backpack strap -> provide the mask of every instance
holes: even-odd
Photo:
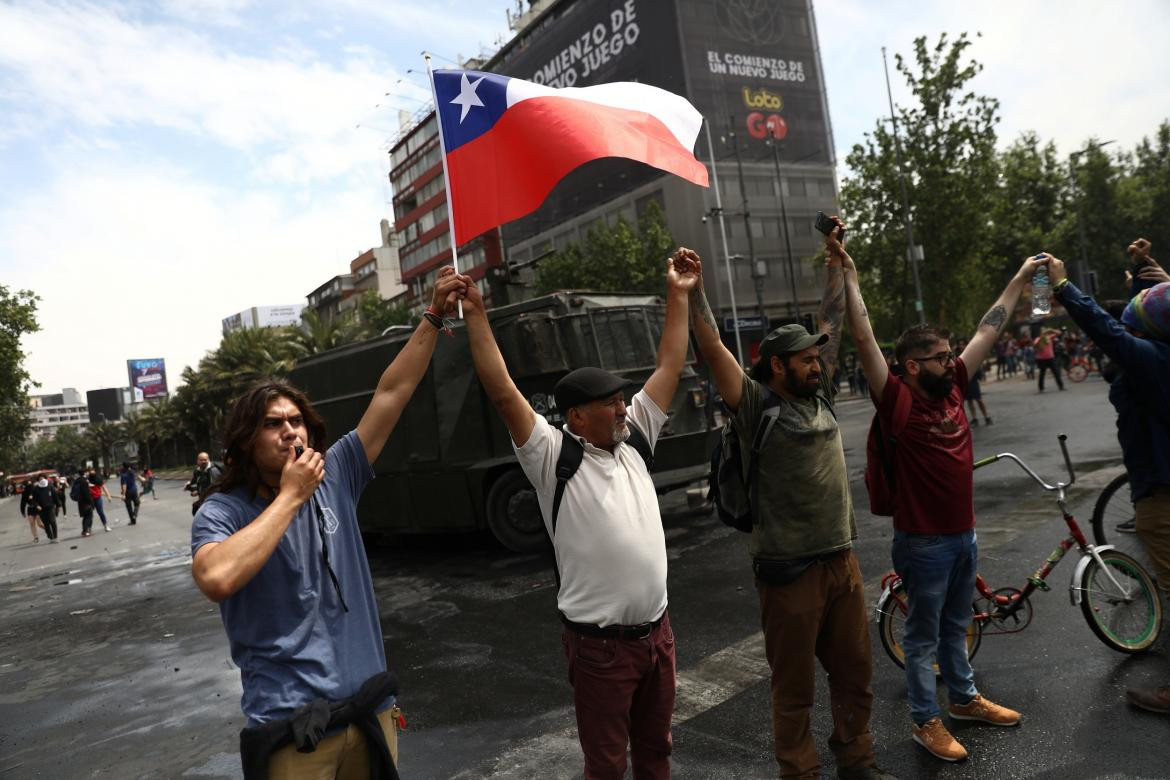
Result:
[[[562,446],[557,461],[555,472],[557,483],[554,494],[552,510],[550,541],[555,533],[559,511],[564,492],[568,482],[578,470],[583,459],[584,450],[582,445],[574,436],[566,434],[561,430]]]
[[[631,434],[625,442],[634,448],[642,458],[646,465],[648,470],[652,469],[654,462],[654,458],[653,449],[648,439],[638,426],[627,418],[626,422]]]
[[[759,456],[771,430],[777,421],[780,409],[780,398],[766,390],[764,406],[749,452],[747,486],[753,525],[758,524],[759,515],[757,502],[758,498],[757,481],[759,470]]]
[[[895,492],[894,462],[893,457],[897,438],[906,427],[913,402],[911,391],[907,388],[903,387],[896,397],[891,429],[888,433],[884,431],[881,424],[880,415],[875,414],[873,421],[876,431],[876,441],[877,451],[882,463],[882,471],[891,495]]]

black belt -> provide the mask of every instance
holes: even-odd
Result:
[[[608,625],[603,627],[598,625],[573,622],[561,614],[562,621],[566,627],[578,634],[598,638],[630,640],[644,639],[650,635],[661,623],[666,614],[665,610],[662,616],[652,622],[629,626],[625,625]]]

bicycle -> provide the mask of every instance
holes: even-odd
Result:
[[[1161,603],[1150,575],[1137,560],[1109,545],[1097,546],[1086,539],[1065,503],[1066,489],[1076,481],[1064,434],[1058,438],[1070,478],[1067,483],[1047,484],[1015,454],[1003,453],[984,458],[974,464],[975,470],[1002,460],[1012,460],[1046,491],[1054,492],[1069,533],[1021,588],[1009,587],[991,588],[981,575],[977,575],[973,620],[967,632],[968,658],[974,658],[984,635],[1018,633],[1029,626],[1034,615],[1030,597],[1036,590],[1048,591],[1047,577],[1071,548],[1077,547],[1082,556],[1071,577],[1070,599],[1073,606],[1079,605],[1091,630],[1107,647],[1125,653],[1136,653],[1149,649],[1159,634],[1162,621]],[[896,572],[890,572],[882,580],[883,590],[876,607],[880,638],[886,653],[899,666],[904,667],[904,654],[901,643],[907,611],[905,588]]]
[[[1104,487],[1095,504],[1092,517],[1093,536],[1097,545],[1110,545],[1138,560],[1147,570],[1152,572],[1152,566],[1145,548],[1136,534],[1136,512],[1130,497],[1128,472],[1123,472],[1117,476]],[[1152,575],[1156,582],[1156,576]]]

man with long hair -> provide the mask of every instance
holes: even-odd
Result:
[[[323,421],[304,394],[285,383],[260,383],[235,401],[224,428],[225,472],[204,499],[192,524],[193,578],[202,592],[218,604],[243,687],[242,708],[248,722],[240,737],[245,777],[396,776],[395,681],[387,671],[378,611],[355,508],[375,462],[431,361],[442,317],[466,291],[466,284],[450,267],[441,269],[427,314],[382,376],[357,427],[324,451],[327,441]]]

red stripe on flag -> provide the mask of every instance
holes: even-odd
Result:
[[[510,108],[488,132],[448,154],[447,164],[451,190],[448,194],[454,211],[456,242],[460,245],[494,227],[536,211],[560,179],[585,162],[606,157],[621,157],[639,161],[707,187],[708,171],[657,117],[641,111],[610,107],[570,98],[550,96],[523,100]]]

